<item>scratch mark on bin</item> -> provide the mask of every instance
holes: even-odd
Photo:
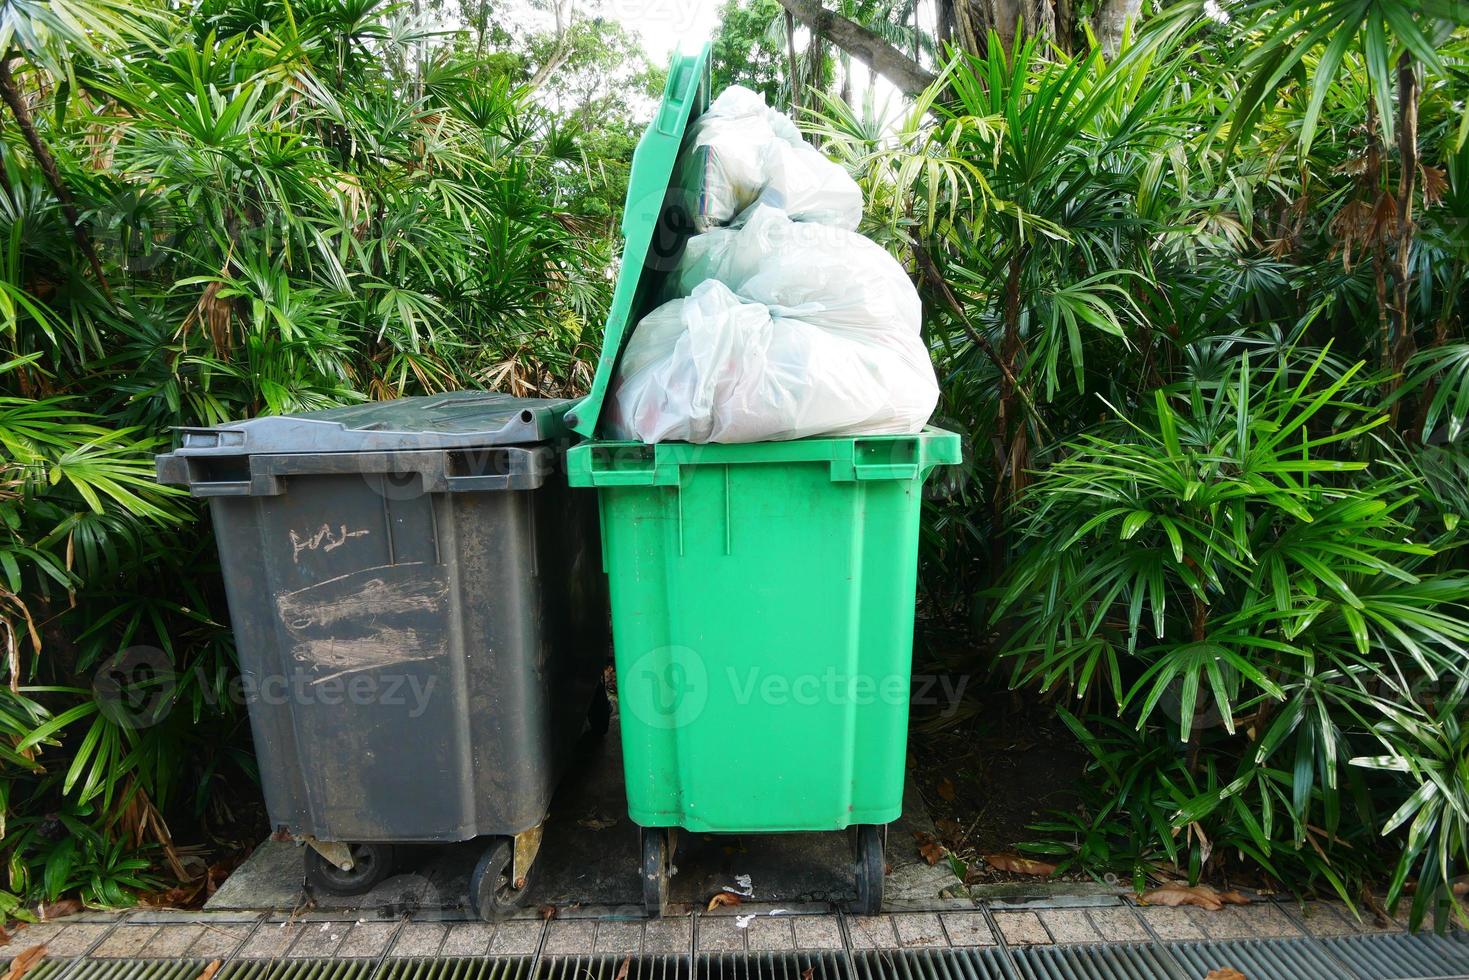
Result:
[[[371,533],[369,529],[348,530],[344,523],[335,530],[325,523],[308,537],[302,538],[294,529],[289,532],[293,550],[293,561],[299,563],[300,554],[304,551],[320,549],[325,552],[329,552],[341,546],[352,538],[365,536]]]
[[[348,673],[431,659],[448,653],[447,608],[450,586],[440,567],[421,562],[372,567],[321,582],[307,588],[278,594],[275,599],[280,621],[294,641],[292,655],[298,661],[324,673],[312,683],[320,683]]]

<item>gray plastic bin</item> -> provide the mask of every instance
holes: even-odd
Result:
[[[561,417],[572,403],[472,392],[420,397],[182,431],[180,449],[157,458],[158,478],[209,498],[267,807],[273,826],[307,842],[307,874],[317,886],[345,895],[364,891],[393,871],[393,843],[492,838],[472,882],[471,899],[481,913],[492,918],[520,899],[554,788],[589,715],[605,731],[607,703],[600,682],[610,643],[594,493],[569,489],[560,459],[568,434]]]

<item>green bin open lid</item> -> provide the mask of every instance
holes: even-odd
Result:
[[[674,206],[689,201],[683,189],[670,186],[687,125],[707,108],[710,99],[708,43],[696,53],[676,53],[669,69],[667,83],[656,116],[639,141],[633,156],[622,223],[624,245],[620,268],[604,332],[602,350],[590,392],[566,414],[565,422],[586,438],[594,435],[617,361],[635,319],[643,314],[676,260],[691,229],[686,208]]]

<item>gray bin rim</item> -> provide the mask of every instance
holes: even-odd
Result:
[[[487,392],[457,392],[346,406],[317,412],[264,417],[212,426],[178,428],[180,448],[155,458],[158,482],[188,486],[194,496],[257,496],[282,494],[286,476],[349,474],[419,474],[424,492],[484,491],[534,489],[555,469],[556,455],[551,443],[567,441],[571,435],[562,418],[575,401],[564,399],[532,399]]]

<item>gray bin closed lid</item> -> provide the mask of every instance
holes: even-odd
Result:
[[[180,428],[181,447],[155,459],[159,482],[189,485],[196,496],[280,494],[280,477],[313,473],[354,472],[415,472],[423,474],[425,491],[523,489],[539,486],[551,466],[552,449],[539,445],[571,436],[563,419],[573,400],[519,398],[499,393],[457,392],[354,405],[321,411],[259,418],[207,427]],[[476,460],[468,455],[475,450],[495,451]]]
[[[531,399],[487,392],[456,392],[353,405],[315,412],[266,417],[202,428],[181,428],[180,454],[330,453],[526,444],[556,439],[570,434],[562,420],[572,401],[561,399]]]

